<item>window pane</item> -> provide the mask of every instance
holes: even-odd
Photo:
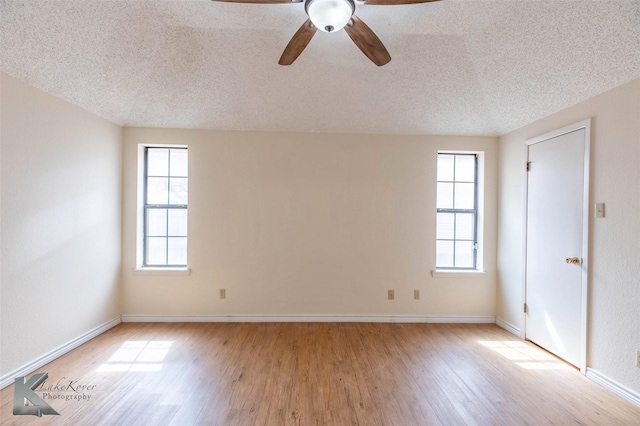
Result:
[[[161,178],[153,177],[147,179],[147,204],[168,204],[168,178]]]
[[[453,208],[453,183],[437,183],[437,208]]]
[[[454,175],[454,155],[450,155],[438,154],[437,173],[437,181],[453,181]]]
[[[455,183],[455,195],[454,208],[459,209],[475,209],[475,185],[472,183]]]
[[[187,209],[169,209],[168,218],[168,236],[187,236]]]
[[[455,246],[455,267],[460,268],[470,268],[474,267],[473,261],[474,253],[473,242],[469,241],[456,241]]]
[[[187,237],[174,237],[169,239],[168,244],[168,264],[173,265],[186,265],[187,261]]]
[[[170,154],[170,176],[178,176],[187,177],[188,163],[188,157],[186,149],[171,149]]]
[[[168,176],[169,154],[169,149],[161,148],[147,148],[147,176]]]
[[[147,264],[154,265],[161,265],[166,264],[166,238],[162,237],[148,237],[147,240]]]
[[[188,196],[188,178],[170,178],[170,185],[169,204],[173,204],[186,205]]]
[[[437,213],[436,244],[436,267],[469,269],[475,267],[476,210],[476,193],[477,155],[462,153],[451,153],[449,154],[438,154],[437,185],[437,197],[436,202],[439,213]],[[446,214],[440,210],[447,210]]]
[[[167,228],[167,209],[147,209],[147,236],[166,236]]]
[[[475,182],[475,156],[469,155],[457,155],[455,161],[455,181],[470,182]]]
[[[146,147],[145,209],[144,248],[145,258],[143,264],[151,266],[186,265],[187,247],[187,211],[186,207],[188,200],[188,157],[186,148],[156,147]],[[180,206],[178,208],[166,208],[166,205]]]
[[[454,266],[453,258],[454,246],[454,241],[436,241],[436,267],[445,268]]]
[[[470,240],[474,240],[474,213],[456,213],[455,234],[455,239]]]
[[[437,232],[436,239],[454,239],[454,223],[455,215],[452,213],[437,213]]]

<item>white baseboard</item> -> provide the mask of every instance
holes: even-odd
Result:
[[[640,408],[640,393],[634,391],[620,384],[591,368],[587,367],[586,373],[586,377],[608,389],[627,400]]]
[[[383,323],[495,323],[495,317],[491,316],[422,316],[400,315],[290,315],[207,315],[195,316],[161,315],[130,315],[122,315],[122,322],[360,322]]]
[[[516,336],[521,337],[521,332],[520,328],[517,327],[512,324],[501,319],[496,317],[495,323],[500,327],[513,334]]]
[[[121,318],[118,317],[106,322],[99,326],[64,344],[28,363],[0,377],[0,390],[13,383],[16,377],[26,376],[39,368],[76,348],[113,327],[121,323]]]

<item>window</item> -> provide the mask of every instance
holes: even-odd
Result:
[[[144,194],[143,211],[144,220],[143,229],[143,266],[160,267],[187,267],[187,216],[188,182],[188,155],[187,148],[144,147]]]
[[[437,165],[437,216],[436,239],[436,269],[474,270],[477,268],[478,236],[477,228],[478,218],[478,155],[463,153],[439,153]]]

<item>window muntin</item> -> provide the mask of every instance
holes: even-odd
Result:
[[[144,201],[144,259],[143,266],[162,267],[187,267],[187,221],[188,187],[188,152],[186,148],[145,147]]]
[[[475,270],[477,266],[477,254],[478,246],[477,241],[478,191],[477,185],[478,177],[478,159],[476,154],[439,153],[437,168],[437,192],[436,263],[436,269],[460,269]]]

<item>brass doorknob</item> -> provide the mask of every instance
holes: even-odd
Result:
[[[567,258],[566,261],[567,264],[572,264],[576,265],[581,263],[580,259],[576,257],[571,257],[573,258]]]

